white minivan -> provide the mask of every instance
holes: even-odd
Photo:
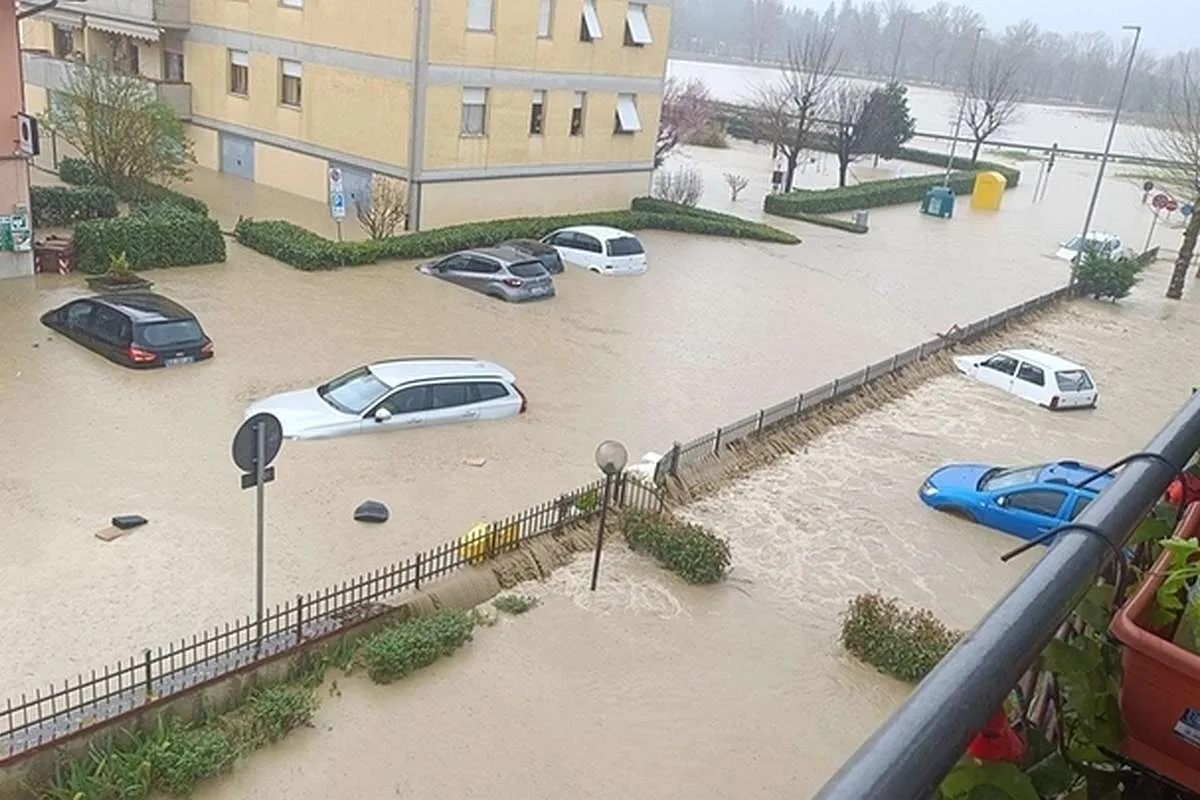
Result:
[[[555,248],[563,260],[599,274],[610,275],[627,275],[644,273],[647,269],[647,260],[645,251],[639,239],[631,233],[606,226],[583,225],[559,229],[543,238],[541,242]]]
[[[1004,350],[988,355],[971,355],[955,357],[953,361],[959,370],[969,376],[1052,410],[1095,407],[1098,395],[1094,380],[1086,368],[1058,356],[1031,349]]]

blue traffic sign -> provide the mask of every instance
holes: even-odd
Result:
[[[1184,204],[1180,210],[1181,214],[1186,217],[1190,217],[1195,211],[1195,206],[1192,204]]]
[[[333,192],[331,195],[331,215],[336,219],[344,219],[346,215],[345,194],[341,192]]]

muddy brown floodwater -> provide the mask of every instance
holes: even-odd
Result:
[[[527,615],[481,630],[464,652],[399,684],[379,688],[356,674],[324,689],[315,725],[252,757],[196,794],[198,800],[252,797],[322,798],[445,797],[512,799],[574,797],[681,798],[809,797],[903,698],[908,688],[848,659],[837,644],[838,616],[855,593],[876,590],[928,608],[955,627],[968,628],[1041,555],[1037,550],[1004,565],[998,558],[1019,540],[926,509],[914,494],[926,472],[952,459],[1017,464],[1070,457],[1103,464],[1139,448],[1188,397],[1200,364],[1197,348],[1182,346],[1200,322],[1200,303],[1161,301],[1167,267],[1159,265],[1136,294],[1118,306],[1078,301],[1013,337],[1012,346],[1036,346],[1081,360],[1093,369],[1102,398],[1095,412],[1054,414],[954,374],[933,380],[901,400],[823,435],[807,448],[685,509],[684,514],[731,538],[735,567],[725,587],[687,588],[616,545],[606,552],[599,592],[586,591],[591,559],[582,556],[545,582],[520,588],[544,601]]]
[[[474,522],[511,514],[594,478],[593,448],[604,437],[622,438],[636,459],[888,356],[955,324],[981,317],[1062,284],[1068,271],[1044,255],[1073,228],[1092,173],[1082,164],[1065,164],[1050,195],[1070,204],[1031,205],[1032,185],[1012,191],[998,215],[963,210],[951,223],[923,218],[911,207],[875,211],[870,235],[857,237],[782,220],[806,240],[791,247],[647,231],[650,272],[634,279],[602,279],[572,271],[560,278],[558,298],[538,305],[506,306],[414,273],[411,264],[391,263],[327,273],[301,273],[231,243],[228,264],[151,272],[156,289],[195,310],[217,343],[213,362],[182,369],[135,372],[116,367],[39,326],[38,314],[82,293],[82,280],[49,276],[0,282],[0,437],[7,457],[0,471],[0,504],[6,512],[0,595],[6,638],[0,653],[0,695],[16,695],[231,620],[254,609],[254,502],[240,489],[228,446],[248,402],[278,390],[310,386],[364,362],[404,354],[472,354],[512,367],[530,400],[530,413],[509,421],[286,445],[277,462],[279,479],[267,488],[267,599],[271,604],[381,567],[463,534]],[[1135,230],[1142,220],[1137,190],[1117,180],[1106,189],[1104,216]],[[144,514],[151,524],[111,544],[93,538],[111,515]],[[368,496],[386,502],[394,514],[388,525],[367,528],[351,521],[352,508]],[[195,182],[215,209],[231,188],[209,175]],[[488,459],[482,469],[463,464],[472,456]]]

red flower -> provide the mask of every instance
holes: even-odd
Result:
[[[1016,764],[1022,763],[1025,757],[1027,748],[1024,738],[1010,726],[1005,712],[1001,708],[992,717],[984,728],[977,734],[968,747],[968,754],[983,762],[1008,762]]]

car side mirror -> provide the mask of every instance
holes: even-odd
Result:
[[[995,500],[996,505],[1003,507],[1007,504],[1007,497],[1003,496],[999,496]]]
[[[393,415],[387,408],[378,408],[374,414],[374,418],[377,423],[381,423],[389,421]]]

